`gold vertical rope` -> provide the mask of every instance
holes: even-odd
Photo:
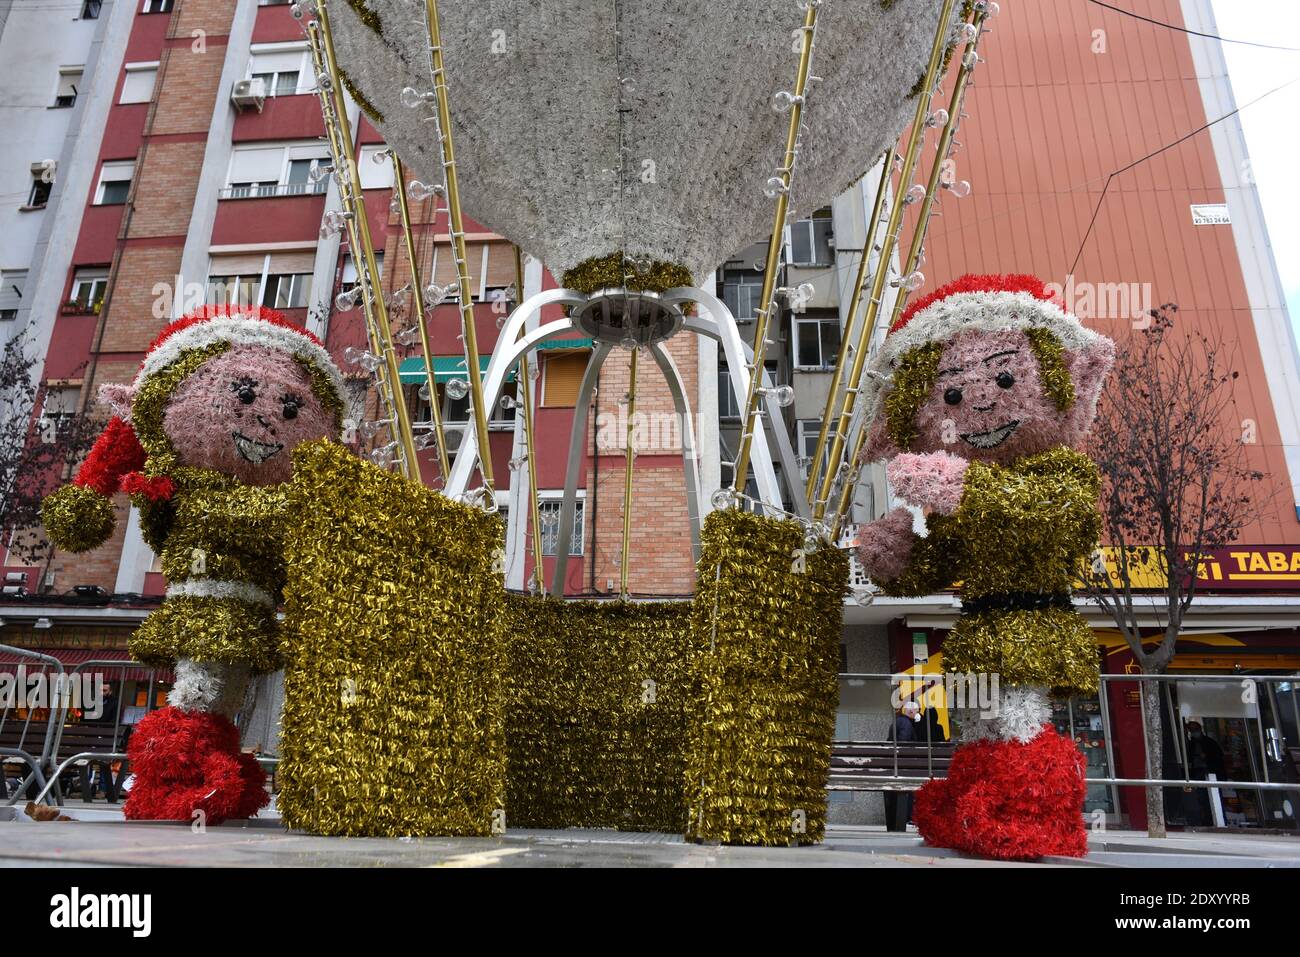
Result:
[[[924,136],[933,92],[941,70],[951,31],[952,14],[957,0],[944,0],[941,11],[921,92],[918,97],[900,175],[900,186],[909,183],[916,166]],[[862,349],[855,354],[849,380],[850,391],[838,417],[819,493],[811,504],[814,520],[822,520],[844,452],[844,444],[868,355],[868,349]],[[883,296],[889,262],[898,239],[905,204],[900,196],[892,205],[877,269],[874,274],[863,329],[864,341],[869,342],[877,320]]]
[[[404,165],[396,153],[392,151],[391,158],[394,172],[396,191],[398,196],[404,243],[407,251],[411,275],[415,319],[418,327],[435,440],[440,473],[444,486],[450,473],[450,462],[438,396],[425,315],[423,284],[420,269],[418,252],[414,240],[406,186]]]
[[[634,445],[635,423],[635,412],[638,383],[638,365],[639,347],[635,347],[631,350],[627,410],[627,424],[625,434],[625,482],[623,506],[622,549],[620,561],[620,593],[625,599],[628,595],[628,587],[630,564],[629,560],[635,454]]]
[[[761,305],[757,312],[753,357],[739,447],[733,471],[732,490],[741,491],[745,488],[754,429],[763,427],[759,421],[759,392],[764,366],[783,231],[789,203],[789,189],[797,154],[797,144],[804,97],[809,73],[819,4],[810,1],[806,7],[801,40],[800,54],[783,162],[780,172],[782,186],[777,196],[760,300]]]
[[[847,313],[842,343],[830,383],[824,412],[813,459],[810,464],[806,487],[807,498],[811,501],[816,490],[821,461],[826,451],[831,418],[839,407],[839,395],[849,352],[848,345],[851,341],[868,269],[891,175],[896,149],[892,147],[885,152],[882,160],[883,166],[870,215],[867,220],[863,248]],[[869,348],[869,342],[861,336],[854,348],[855,354]],[[849,396],[858,386],[852,382],[849,386]],[[878,260],[878,268],[887,268],[887,263]]]
[[[526,490],[529,499],[532,528],[532,546],[534,561],[533,580],[537,593],[544,591],[542,534],[536,465],[535,428],[531,379],[529,373],[529,360],[526,352],[519,359],[519,391],[522,395],[527,463],[528,486]],[[516,296],[515,309],[524,301],[524,274],[521,250],[517,245],[512,247],[514,252]],[[519,339],[526,335],[526,328],[520,328]]]
[[[900,276],[905,277],[918,266],[934,199],[940,187],[944,165],[960,118],[965,93],[973,68],[984,21],[987,17],[986,7],[978,6],[971,22],[977,31],[968,42],[955,78],[949,102],[948,117],[943,127],[936,149],[935,158],[926,186],[926,193],[919,212],[915,229]],[[837,532],[848,509],[856,482],[855,477],[859,469],[858,461],[866,438],[866,423],[855,436],[851,452],[847,460],[849,472],[842,486],[831,524],[833,533]],[[905,296],[902,289],[895,299],[886,328],[891,328],[903,311]]]
[[[354,141],[348,117],[326,5],[320,2],[314,27],[318,28],[326,68],[330,77],[338,139],[342,154],[343,168],[336,167],[336,173],[346,169],[345,203],[348,207],[350,244],[359,239],[360,246],[352,245],[354,265],[362,266],[357,260],[358,251],[362,254],[370,289],[363,285],[363,297],[372,313],[374,328],[388,371],[398,441],[403,451],[403,463],[407,477],[415,481],[421,479],[409,414],[401,388],[400,374],[393,346],[387,307],[380,287],[378,267],[363,199],[359,190],[360,178],[352,145]]]
[[[451,117],[445,75],[437,0],[425,0],[426,23],[430,46],[431,67],[437,110],[452,246],[457,266],[460,311],[472,410],[478,444],[478,455],[485,494],[485,504],[490,506],[493,492],[493,480],[487,411],[484,407],[482,379],[473,306],[469,282],[462,210],[451,129]]]

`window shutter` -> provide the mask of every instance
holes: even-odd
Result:
[[[262,273],[265,260],[265,254],[254,254],[221,256],[211,257],[208,273],[209,276],[223,276],[260,277]]]
[[[450,243],[441,243],[435,246],[435,257],[434,282],[444,286],[458,282],[458,275],[453,251]],[[467,266],[470,282],[469,294],[472,298],[477,297],[480,286],[484,244],[467,244]]]
[[[270,73],[291,72],[300,72],[303,64],[303,55],[301,50],[292,50],[288,51],[264,52],[254,52],[250,59],[250,75]]]
[[[151,101],[157,74],[157,64],[139,68],[126,67],[125,77],[119,102],[123,104],[138,103],[146,103]]]
[[[22,302],[21,293],[24,287],[28,274],[26,270],[4,271],[0,276],[0,310],[20,309]]]
[[[514,251],[510,244],[502,243],[485,244],[488,251],[488,260],[486,285],[489,289],[493,288],[510,286],[514,284],[516,277]]]
[[[285,152],[282,147],[274,148],[236,149],[232,153],[228,183],[275,183],[279,181]]]
[[[542,405],[548,407],[572,407],[576,405],[582,380],[590,355],[584,351],[547,355],[544,360],[543,398]]]
[[[271,253],[269,274],[294,274],[313,273],[315,264],[315,250],[311,251]]]

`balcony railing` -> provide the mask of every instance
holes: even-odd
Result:
[[[312,195],[321,195],[326,191],[328,180],[323,179],[318,183],[264,184],[244,184],[228,186],[221,189],[219,195],[220,199],[244,199]]]

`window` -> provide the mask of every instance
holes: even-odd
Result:
[[[362,190],[381,189],[392,189],[394,184],[394,170],[391,160],[384,154],[387,146],[366,146],[361,149],[358,160],[358,171]]]
[[[31,169],[32,180],[25,208],[30,209],[44,208],[48,202],[54,181],[54,167],[52,161],[32,164]]]
[[[811,218],[798,221],[790,227],[790,263],[794,265],[829,265],[833,263],[833,238],[831,209],[825,208],[814,213]]]
[[[81,66],[60,68],[54,103],[54,108],[70,108],[75,105],[78,93],[78,89],[82,81],[83,70]]]
[[[329,161],[321,145],[313,141],[303,144],[273,146],[237,147],[232,151],[226,186],[221,197],[229,199],[311,194],[323,193],[328,182],[322,170],[329,168]]]
[[[172,11],[174,0],[143,0],[143,5],[141,11],[144,14],[169,13]]]
[[[310,297],[312,281],[312,273],[303,273],[299,274],[286,274],[268,275],[266,281],[262,298],[262,304],[270,308],[283,309],[306,308]]]
[[[575,407],[589,357],[588,352],[582,352],[567,352],[545,355],[542,360],[543,377],[542,382],[542,397],[541,406],[546,407]]]
[[[125,75],[118,104],[148,103],[152,99],[158,68],[158,62],[150,63],[134,63],[125,65]]]
[[[40,418],[39,428],[43,441],[52,443],[75,415],[81,391],[79,386],[47,385],[45,392]]]
[[[211,305],[228,304],[242,306],[252,306],[257,298],[257,291],[260,285],[261,276],[260,272],[252,275],[214,275],[209,277],[207,284],[206,302]]]
[[[759,308],[764,273],[748,269],[722,269],[722,299],[737,321],[750,321],[754,319]]]
[[[793,318],[794,332],[795,366],[800,369],[827,369],[834,366],[841,342],[841,330],[838,318],[832,319],[817,319]]]
[[[341,281],[341,291],[349,291],[356,287],[358,280],[357,269],[350,254],[344,254]],[[383,274],[384,254],[383,250],[375,250],[376,262],[381,279]]]
[[[719,417],[725,419],[739,419],[742,414],[739,401],[734,395],[729,368],[723,361],[719,361],[718,368],[718,399]],[[764,363],[768,374],[774,383],[776,382],[780,364],[774,360],[768,360]]]
[[[286,49],[278,45],[251,50],[249,66],[249,78],[262,80],[265,92],[268,97],[296,95],[299,91],[301,78],[307,74],[306,60],[307,54],[305,46],[295,43]]]
[[[107,162],[103,164],[95,197],[95,205],[112,205],[126,203],[135,169],[135,161],[124,161],[122,162]]]
[[[98,312],[106,292],[108,277],[108,270],[99,266],[75,270],[68,309],[79,314]]]
[[[438,383],[438,391],[444,423],[450,426],[466,426],[471,420],[471,400],[468,394],[458,399],[447,396],[444,383]],[[515,401],[517,395],[515,383],[507,382],[503,388],[501,396],[490,411],[489,426],[493,428],[505,428],[513,426],[516,414]],[[418,410],[418,421],[425,422],[432,420],[428,400],[419,397],[420,387],[413,387],[416,401],[410,404]]]
[[[797,453],[801,474],[806,480],[815,453],[821,426],[821,419],[799,419],[797,423]],[[829,435],[827,445],[823,450],[820,474],[824,475],[829,456]]]
[[[22,293],[27,277],[27,270],[5,270],[0,273],[0,323],[15,320],[23,298]]]
[[[80,18],[89,20],[98,19],[100,15],[102,7],[102,0],[85,0],[82,7]]]
[[[541,524],[542,555],[552,557],[557,554],[562,497],[557,494],[542,498],[539,504],[539,515]],[[569,551],[570,555],[582,555],[585,535],[585,511],[583,498],[579,496],[575,503],[575,516]]]

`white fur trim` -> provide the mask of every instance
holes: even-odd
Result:
[[[1056,336],[1067,350],[1076,351],[1095,344],[1104,338],[1101,334],[1087,328],[1074,316],[1052,301],[1040,299],[1027,292],[986,291],[954,293],[920,310],[901,328],[887,335],[877,353],[872,357],[861,385],[867,416],[864,421],[869,424],[880,414],[885,395],[892,386],[892,373],[897,360],[909,350],[928,343],[944,341],[965,330],[991,332],[1014,329],[1046,328]]]
[[[1045,689],[1029,686],[1006,689],[1001,696],[996,714],[983,718],[978,710],[971,709],[961,712],[959,743],[971,743],[982,740],[1005,741],[1015,740],[1026,743],[1035,738],[1050,719],[1051,708]]]
[[[244,602],[262,604],[273,608],[277,605],[274,597],[267,591],[255,585],[245,582],[215,579],[192,579],[186,581],[169,584],[165,593],[167,597],[201,597],[239,600]]]
[[[216,713],[232,719],[242,706],[250,678],[250,666],[206,661],[202,662],[182,657],[177,660],[172,688],[168,695],[168,703],[181,710]]]
[[[184,353],[218,342],[262,346],[304,356],[325,375],[340,403],[346,404],[347,396],[341,373],[326,350],[303,333],[257,318],[254,313],[237,313],[229,316],[218,316],[192,325],[175,333],[147,354],[134,381],[134,387],[138,389],[145,379],[177,361]]]

